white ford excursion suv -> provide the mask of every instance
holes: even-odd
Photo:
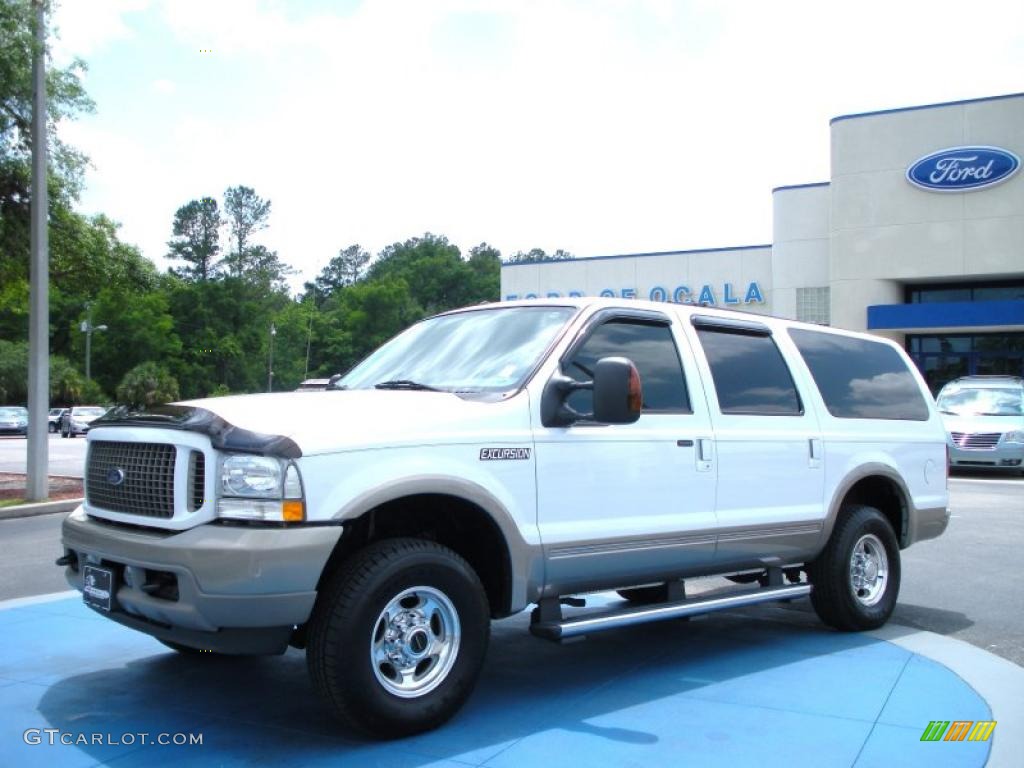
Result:
[[[784,320],[694,306],[597,299],[556,299],[476,306],[426,319],[394,338],[324,391],[243,396],[185,402],[139,412],[117,409],[94,422],[89,433],[85,503],[64,521],[62,566],[89,606],[121,624],[148,633],[181,653],[273,654],[304,647],[313,683],[343,723],[380,735],[397,736],[438,726],[459,709],[474,685],[488,646],[489,622],[534,606],[531,628],[536,635],[557,641],[620,626],[808,595],[822,621],[844,631],[882,626],[894,609],[900,583],[900,549],[943,533],[948,521],[946,435],[924,383],[899,347],[883,339]],[[685,578],[721,574],[747,585],[687,599]],[[565,616],[561,606],[585,603],[574,595],[617,589],[624,602]]]

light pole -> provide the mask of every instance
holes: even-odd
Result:
[[[85,370],[86,379],[91,381],[91,336],[94,331],[104,331],[108,330],[108,326],[104,324],[96,326],[92,326],[92,316],[91,305],[87,303],[87,320],[82,322],[79,329],[86,334],[86,347]]]
[[[272,321],[270,328],[269,356],[268,375],[268,392],[272,392],[273,376],[273,358],[274,338],[276,335],[276,327]]]
[[[46,89],[45,72],[46,36],[43,1],[35,0],[34,48],[32,62],[33,105],[31,135],[32,165],[30,203],[30,295],[28,393],[29,424],[27,438],[27,468],[26,501],[40,501],[48,498],[48,438],[49,378],[49,313],[48,290],[49,281],[48,234]]]

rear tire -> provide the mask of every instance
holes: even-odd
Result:
[[[430,541],[408,538],[379,541],[352,555],[329,578],[322,588],[309,623],[307,662],[313,684],[341,723],[378,737],[395,738],[435,728],[454,715],[472,692],[483,662],[490,635],[489,606],[479,578],[466,561],[452,550]]]
[[[857,631],[875,629],[885,624],[894,610],[898,596],[901,574],[899,546],[892,525],[878,509],[868,506],[845,507],[824,551],[806,570],[813,586],[811,600],[815,611],[824,623],[844,631]]]

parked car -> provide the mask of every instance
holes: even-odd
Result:
[[[330,379],[324,378],[316,378],[312,379],[307,379],[300,383],[300,384],[295,391],[309,391],[326,390],[328,386]]]
[[[57,433],[60,427],[62,414],[68,409],[64,408],[50,408],[48,416],[49,433]]]
[[[10,434],[27,435],[28,413],[26,407],[16,406],[2,406],[0,409],[0,434]]]
[[[946,384],[939,393],[937,404],[945,424],[952,467],[992,470],[1013,470],[1024,471],[1024,378],[1012,376],[968,376],[956,379]]]
[[[345,723],[389,739],[435,727],[453,715],[471,693],[483,665],[492,621],[532,607],[532,634],[558,641],[613,628],[807,596],[823,622],[849,632],[883,626],[896,605],[901,576],[900,550],[943,533],[949,521],[945,432],[926,384],[901,347],[884,338],[734,311],[632,300],[567,298],[475,306],[425,319],[388,342],[334,383],[331,398],[305,392],[210,398],[140,410],[116,409],[91,425],[84,504],[63,521],[61,564],[69,582],[98,614],[154,637],[181,653],[274,654],[301,647],[324,707]],[[688,599],[684,579],[710,574],[761,583]],[[566,616],[563,605],[586,608],[582,593],[616,589],[625,602]],[[565,665],[583,663],[566,648]]]
[[[62,438],[74,437],[79,434],[85,434],[89,431],[91,423],[97,418],[106,413],[107,409],[99,406],[72,406],[62,415],[60,431]]]

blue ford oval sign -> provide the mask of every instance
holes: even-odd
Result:
[[[953,192],[974,190],[990,186],[1004,181],[1011,177],[1020,168],[1020,159],[1013,153],[1000,148],[987,146],[963,146],[944,149],[920,158],[905,172],[908,181],[918,187],[932,191]]]

